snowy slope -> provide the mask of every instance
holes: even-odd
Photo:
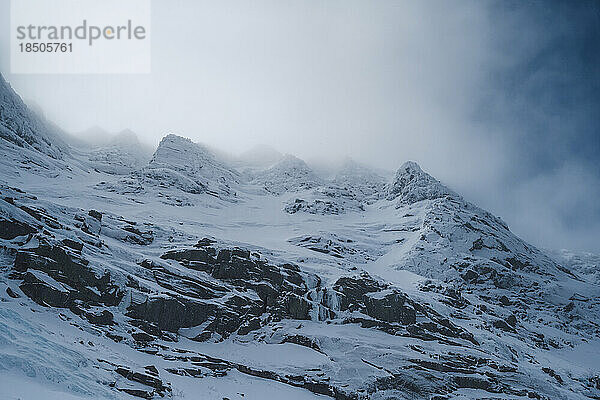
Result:
[[[463,199],[412,162],[404,163],[390,180],[364,166],[348,162],[331,181],[317,176],[306,163],[290,155],[269,168],[237,162],[235,169],[205,147],[178,136],[167,135],[149,162],[119,177],[112,173],[122,167],[120,158],[102,157],[102,170],[90,157],[94,151],[79,149],[59,162],[40,150],[0,139],[0,151],[5,158],[23,156],[38,166],[6,161],[0,174],[0,398],[83,398],[263,399],[267,398],[406,399],[587,399],[600,397],[600,288],[594,272],[595,257],[542,252],[514,235],[502,220]]]
[[[140,142],[135,133],[129,130],[124,130],[107,140],[107,142],[99,146],[94,146],[89,153],[89,159],[90,163],[96,170],[110,174],[121,175],[125,175],[144,167],[152,159],[152,149]]]
[[[61,159],[67,151],[67,147],[59,137],[59,129],[30,110],[0,74],[0,139],[10,142],[22,148],[33,149],[43,153],[55,159]]]

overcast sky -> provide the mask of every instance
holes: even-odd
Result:
[[[600,251],[600,2],[468,1],[231,1],[165,0],[152,2],[152,73],[148,75],[10,75],[8,58],[9,0],[0,0],[0,71],[26,101],[38,104],[49,118],[73,133],[96,125],[115,132],[129,127],[150,144],[155,144],[169,131],[236,153],[262,143],[307,159],[338,160],[346,156],[383,168],[395,169],[407,159],[417,160],[424,169],[481,206],[502,217],[516,233],[538,246]]]

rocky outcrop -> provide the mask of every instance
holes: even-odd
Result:
[[[98,277],[95,270],[89,267],[89,262],[70,248],[65,246],[41,243],[38,247],[24,250],[17,251],[14,263],[14,269],[23,280],[21,287],[24,293],[40,304],[44,304],[56,307],[68,307],[74,310],[91,305],[100,305],[113,306],[118,304],[123,296],[121,288],[111,281],[111,276],[109,272],[105,272],[102,276]]]
[[[416,311],[412,305],[410,305],[406,295],[397,291],[392,290],[366,295],[364,297],[365,308],[368,315],[379,320],[390,322],[396,322],[405,325],[415,324],[416,320]]]
[[[458,197],[458,195],[442,184],[430,175],[422,171],[419,165],[412,161],[408,161],[399,168],[392,183],[387,187],[387,200],[396,200],[402,204],[410,204],[427,199],[431,200],[447,196],[453,196]]]
[[[11,240],[19,236],[22,236],[37,232],[36,228],[24,222],[22,222],[12,219],[5,219],[0,216],[0,239],[6,239]]]
[[[142,181],[165,187],[174,187],[186,193],[197,194],[205,193],[226,199],[233,199],[236,195],[235,187],[239,182],[239,174],[217,158],[209,149],[188,139],[173,134],[169,134],[163,138],[148,165],[133,175]]]

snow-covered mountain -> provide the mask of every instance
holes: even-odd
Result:
[[[173,186],[189,193],[207,193],[217,196],[221,194],[230,195],[235,195],[233,187],[238,183],[238,173],[228,167],[216,158],[214,154],[204,146],[194,143],[187,139],[173,134],[169,134],[163,138],[148,165],[142,170],[142,174],[145,179],[153,180],[169,187]]]
[[[293,192],[301,190],[310,189],[319,186],[321,180],[310,168],[304,161],[292,155],[287,154],[279,161],[266,170],[259,172],[252,182],[254,185],[263,187],[267,192],[275,194],[281,194],[285,192]]]
[[[151,160],[153,152],[150,147],[140,142],[136,134],[130,130],[124,130],[111,137],[102,145],[94,146],[89,153],[89,160],[91,164],[96,170],[110,174],[123,175],[128,174],[145,166]]]
[[[62,159],[68,150],[68,148],[59,137],[60,137],[59,129],[43,118],[30,110],[0,74],[0,138],[22,148],[33,149],[55,159]]]
[[[564,252],[548,255],[514,235],[503,220],[469,202],[409,161],[389,178],[362,165],[348,161],[333,179],[318,177],[304,161],[288,155],[271,166],[227,162],[205,147],[173,134],[165,137],[149,161],[124,167],[122,157],[93,157],[97,149],[68,149],[55,154],[52,139],[31,113],[23,108],[12,115],[11,126],[27,126],[31,144],[20,146],[13,136],[0,137],[0,160],[14,160],[19,155],[29,163],[3,161],[0,177],[0,398],[86,399],[90,398],[285,399],[589,399],[600,398],[600,287],[592,266],[597,258]],[[0,93],[0,121],[20,100],[4,84]],[[117,152],[128,146],[127,135],[113,147]]]

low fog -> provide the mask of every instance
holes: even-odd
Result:
[[[302,1],[216,2],[182,0],[152,2],[152,74],[142,75],[12,75],[7,57],[0,58],[0,71],[22,97],[67,131],[76,135],[97,125],[112,133],[131,128],[144,142],[155,146],[170,131],[236,155],[259,144],[267,144],[281,152],[293,154],[317,165],[334,165],[347,156],[378,168],[394,170],[406,160],[417,160],[422,168],[477,204],[502,217],[516,233],[538,246],[600,252],[600,53],[600,3],[589,2],[566,3],[466,1]],[[0,0],[0,54],[7,55],[9,48],[9,1]]]

